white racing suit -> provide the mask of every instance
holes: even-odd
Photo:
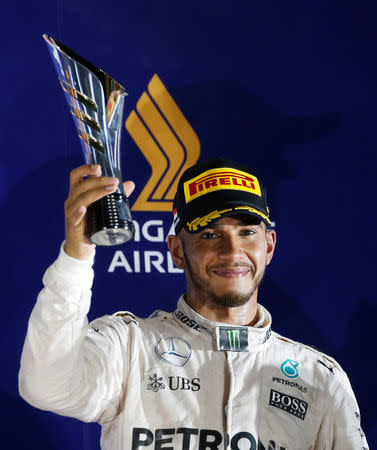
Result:
[[[262,306],[258,305],[258,323],[253,327],[239,327],[209,321],[196,313],[181,298],[174,314],[158,311],[146,319],[140,319],[125,311],[100,318],[88,325],[86,314],[89,310],[92,279],[91,261],[79,261],[67,256],[62,249],[59,257],[44,275],[44,286],[31,315],[21,361],[19,387],[22,397],[34,406],[88,422],[97,421],[102,425],[101,446],[104,450],[154,449],[168,450],[255,449],[263,450],[301,449],[367,449],[368,445],[361,428],[359,410],[347,376],[334,360],[312,348],[282,337],[271,331],[271,316]]]

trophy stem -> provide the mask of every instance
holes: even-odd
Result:
[[[126,242],[132,238],[134,234],[134,226],[128,212],[128,200],[123,194],[115,192],[98,200],[88,207],[87,214],[87,234],[92,242],[97,245],[109,246],[121,244]]]

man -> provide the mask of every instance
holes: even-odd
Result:
[[[86,421],[98,421],[102,426],[101,447],[107,450],[144,449],[316,449],[368,449],[360,424],[359,410],[346,374],[334,360],[314,349],[282,337],[271,331],[271,317],[267,310],[257,303],[258,289],[266,267],[272,259],[276,240],[275,230],[271,229],[265,189],[255,174],[240,164],[220,158],[196,164],[181,176],[174,201],[175,236],[169,236],[168,244],[174,263],[186,273],[186,293],[179,299],[176,313],[157,312],[147,319],[140,319],[129,313],[116,313],[96,320],[88,326],[86,315],[89,308],[94,248],[85,235],[85,211],[89,204],[116,189],[117,180],[100,176],[100,167],[82,166],[71,173],[70,193],[66,202],[66,239],[58,259],[47,271],[44,277],[45,286],[32,313],[23,352],[19,379],[21,396],[35,406]],[[133,185],[126,182],[126,192],[131,193]]]

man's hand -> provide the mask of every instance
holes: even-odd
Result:
[[[118,178],[106,177],[101,176],[101,167],[98,165],[83,165],[73,170],[70,174],[70,188],[68,197],[65,202],[65,228],[66,240],[64,249],[67,254],[74,258],[82,260],[89,259],[93,252],[95,246],[85,234],[86,224],[85,216],[88,206],[97,200],[115,191],[119,182]],[[127,181],[123,184],[127,197],[131,194],[135,186],[132,181]]]

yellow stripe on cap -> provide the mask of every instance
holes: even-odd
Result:
[[[209,224],[213,220],[221,217],[221,215],[227,212],[232,211],[232,207],[231,209],[217,210],[213,211],[206,215],[202,217],[199,217],[195,219],[190,222],[186,222],[189,229],[189,231],[197,231],[199,227],[204,227]]]
[[[270,224],[271,224],[271,222],[267,215],[266,215],[260,211],[252,207],[248,206],[241,206],[239,207],[235,207],[234,210],[246,210],[250,212],[254,213],[260,216]]]
[[[268,224],[272,224],[270,220],[265,214],[258,210],[252,207],[248,206],[239,206],[241,207],[230,208],[222,210],[215,210],[202,217],[199,217],[187,223],[188,228],[190,232],[196,231],[200,228],[206,227],[208,225],[214,220],[220,218],[224,214],[231,211],[245,210],[256,214],[263,218]]]

